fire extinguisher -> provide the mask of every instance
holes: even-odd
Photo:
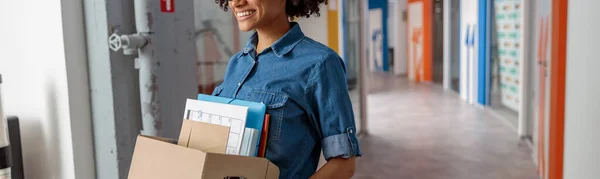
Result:
[[[8,135],[7,120],[6,116],[3,110],[2,85],[2,77],[0,73],[0,179],[11,179],[11,157],[9,137]]]

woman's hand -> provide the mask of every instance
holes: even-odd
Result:
[[[347,179],[351,178],[354,174],[355,170],[355,157],[348,158],[348,159],[341,158],[337,157],[339,158],[333,158],[331,159],[321,168],[312,176],[311,175],[310,179]]]

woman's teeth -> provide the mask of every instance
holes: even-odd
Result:
[[[244,17],[249,16],[255,13],[255,11],[245,11],[241,12],[238,12],[237,15],[239,17]]]

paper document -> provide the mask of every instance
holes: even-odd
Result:
[[[184,118],[190,120],[208,123],[230,127],[230,131],[228,139],[226,154],[232,154],[239,155],[242,145],[242,136],[243,138],[246,123],[246,119],[248,111],[248,107],[219,103],[187,99],[184,114]]]
[[[245,156],[251,156],[255,157],[257,147],[256,147],[259,141],[260,135],[258,130],[250,128],[245,128],[245,132],[243,136],[243,140],[240,155]]]

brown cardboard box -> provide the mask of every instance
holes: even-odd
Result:
[[[262,158],[222,154],[225,150],[229,128],[216,125],[184,120],[179,139],[178,145],[169,142],[168,140],[154,137],[142,136],[138,136],[129,173],[129,179],[164,179],[168,178],[185,179],[222,179],[226,177],[243,177],[247,179],[277,179],[279,176],[279,168],[266,159]]]
[[[178,145],[211,153],[218,153],[225,154],[226,149],[230,127],[222,126],[199,122],[195,122],[190,120],[184,120],[181,130],[178,142]]]

